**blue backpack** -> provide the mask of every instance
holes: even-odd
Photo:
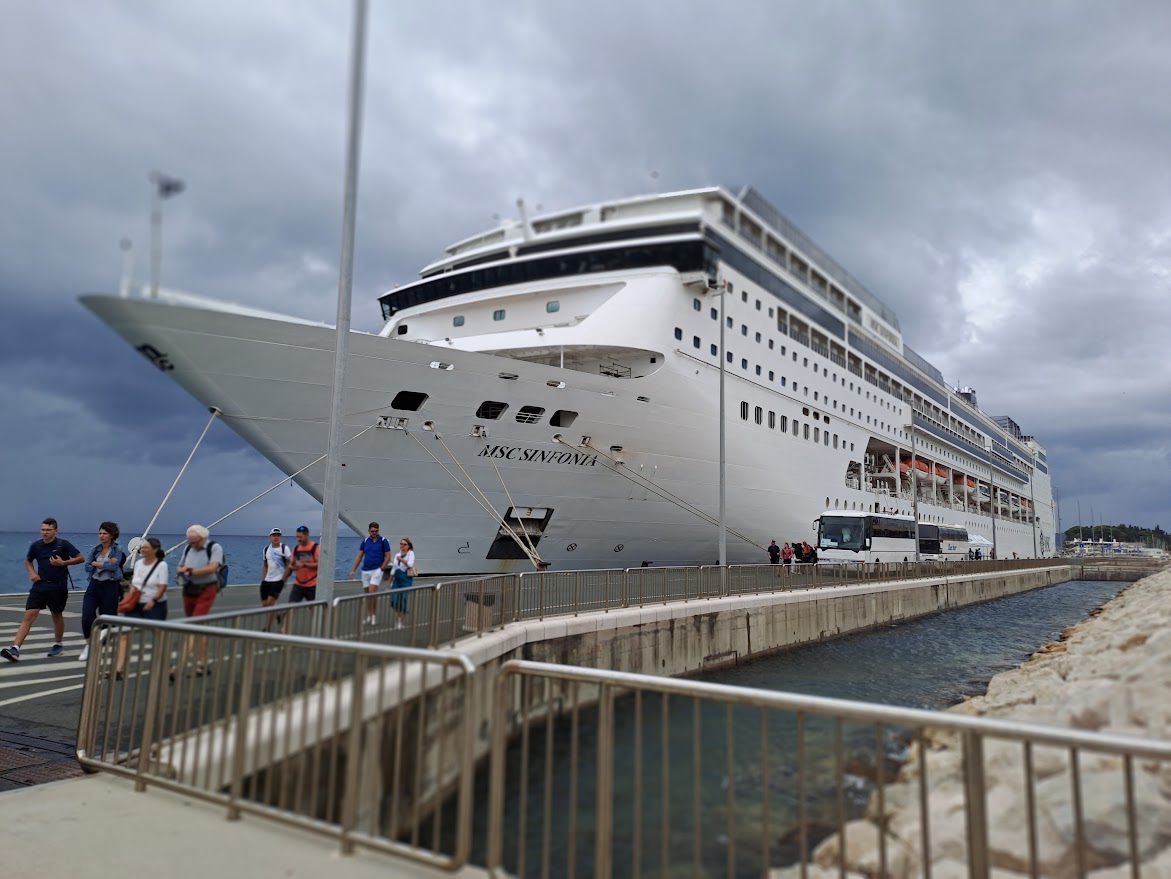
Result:
[[[226,554],[221,546],[221,552],[223,557],[223,561],[217,572],[217,592],[221,591],[228,585],[229,579],[229,566],[227,562]],[[212,547],[217,545],[214,540],[209,539],[207,545],[209,553]]]

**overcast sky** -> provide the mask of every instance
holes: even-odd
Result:
[[[713,184],[754,186],[898,312],[906,340],[957,385],[973,385],[986,412],[1009,415],[1047,447],[1066,527],[1096,519],[1170,528],[1171,130],[1171,5],[1164,2],[729,2],[666,1],[374,3],[371,10],[353,322],[356,329],[378,329],[377,295],[412,277],[448,244],[512,214],[517,196],[549,210],[619,196]],[[150,168],[181,177],[189,188],[165,206],[164,285],[333,322],[339,250],[350,10],[346,3],[202,0],[198,3],[0,1],[0,334],[0,528],[34,531],[42,516],[54,514],[71,533],[112,517],[130,532],[144,527],[206,422],[206,411],[77,304],[79,293],[117,290],[123,237],[134,240],[137,279],[147,276]],[[169,532],[216,518],[281,479],[281,473],[217,422],[155,528]],[[318,504],[287,485],[222,525],[224,532],[255,533],[321,522]]]

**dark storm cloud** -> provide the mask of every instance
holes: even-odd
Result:
[[[1171,233],[1171,109],[1162,97],[1171,83],[1171,63],[1158,38],[1171,26],[1171,6],[1138,2],[1119,10],[1093,3],[940,4],[604,2],[589,4],[372,4],[353,326],[377,328],[376,296],[438,255],[447,243],[488,227],[522,195],[532,209],[715,183],[753,185],[898,312],[906,340],[955,383],[976,386],[984,409],[1010,415],[1047,445],[1068,524],[1075,496],[1108,518],[1167,524],[1170,370],[1165,361]],[[333,320],[337,272],[349,8],[305,2],[144,6],[108,3],[19,5],[8,11],[0,39],[0,108],[7,130],[0,142],[0,291],[7,317],[0,357],[0,414],[19,427],[3,437],[4,525],[21,524],[41,491],[25,476],[58,455],[131,481],[145,461],[155,496],[178,468],[206,419],[205,412],[75,304],[77,293],[116,287],[123,236],[135,239],[136,281],[146,279],[148,170],[157,167],[186,179],[189,189],[166,205],[164,284],[318,320]],[[207,468],[259,491],[280,475],[218,424],[205,442]],[[228,503],[207,478],[183,490],[182,504],[213,517]],[[124,429],[141,394],[156,406],[147,431]],[[241,520],[240,530],[264,528],[276,507]],[[295,491],[277,504],[312,511],[312,501]],[[115,410],[102,402],[113,389],[127,404]],[[87,514],[100,515],[99,503],[77,499]]]

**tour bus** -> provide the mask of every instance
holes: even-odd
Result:
[[[919,528],[920,560],[950,561],[967,559],[970,546],[967,528],[951,525],[939,525],[921,522]]]
[[[916,560],[916,530],[914,516],[902,514],[879,514],[861,511],[835,511],[823,513],[814,524],[819,562],[827,563],[856,562],[899,562]],[[919,523],[919,560],[966,560],[969,547],[967,530],[961,527]]]

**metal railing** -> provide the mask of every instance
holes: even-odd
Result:
[[[249,608],[216,612],[201,616],[185,617],[183,621],[189,624],[240,631],[270,632],[305,637],[319,637],[328,630],[328,618],[331,606],[328,601],[319,601],[277,604],[267,608]]]
[[[139,790],[153,784],[225,805],[232,819],[247,811],[335,837],[346,852],[358,844],[452,870],[467,861],[473,773],[472,662],[458,654],[226,629],[208,625],[100,617],[97,624],[110,635],[92,640],[79,724],[77,753],[80,765],[133,777]],[[455,798],[454,816],[437,805],[449,794]],[[186,659],[198,654],[201,663],[192,666]]]
[[[800,865],[795,874],[805,876],[814,859],[820,867],[879,876],[931,874],[931,861],[948,856],[966,863],[969,876],[987,877],[994,863],[1032,875],[1086,875],[1091,868],[1129,864],[1133,877],[1165,841],[1158,830],[1167,811],[1159,780],[1171,766],[1171,742],[706,683],[513,660],[503,666],[496,682],[487,835],[487,867],[515,876],[767,875],[771,868]],[[950,750],[935,749],[942,738],[951,742]]]
[[[750,594],[826,588],[883,580],[951,577],[1069,565],[1059,559],[1003,560],[905,563],[789,565],[745,565],[686,567],[657,567],[521,573],[443,582],[334,599],[330,617],[329,636],[341,640],[419,647],[453,645],[468,635],[480,635],[512,622]]]

